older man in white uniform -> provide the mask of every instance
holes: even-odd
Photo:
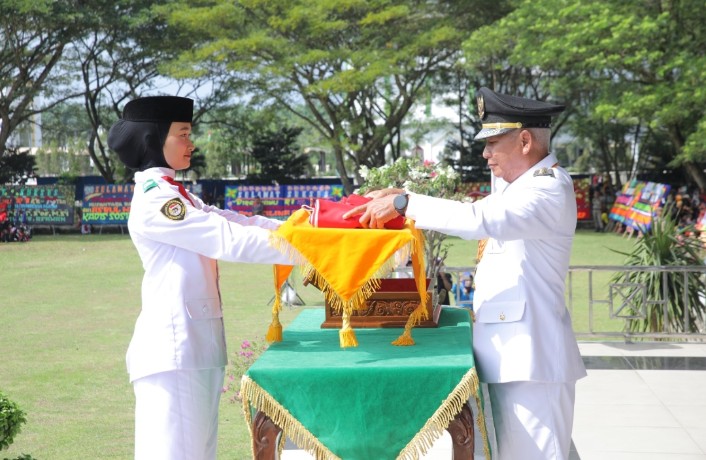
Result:
[[[281,222],[258,216],[249,217],[207,205],[175,180],[175,172],[189,167],[194,146],[190,139],[193,101],[187,98],[160,96],[133,100],[125,106],[122,119],[113,125],[108,136],[109,145],[127,166],[138,171],[135,175],[135,187],[128,224],[130,235],[142,261],[144,272],[142,287],[142,307],[127,354],[127,366],[136,397],[135,422],[135,458],[149,460],[211,460],[216,458],[218,409],[227,358],[217,260],[270,264],[292,264],[282,253],[269,245],[270,230],[278,227]]]
[[[564,291],[576,221],[576,203],[571,176],[559,166],[555,156],[548,153],[551,117],[563,111],[563,106],[497,93],[482,87],[478,92],[478,108],[483,127],[475,139],[486,139],[483,155],[496,179],[496,189],[493,194],[476,203],[465,203],[408,193],[395,189],[376,192],[375,200],[350,212],[348,218],[363,213],[359,221],[372,228],[381,228],[385,222],[401,214],[415,221],[417,228],[434,230],[466,239],[488,240],[476,274],[474,341],[474,351],[481,381],[488,384],[498,447],[495,457],[504,460],[567,459],[569,454],[575,399],[575,382],[586,375],[565,304]]]

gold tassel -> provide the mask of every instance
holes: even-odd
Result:
[[[339,333],[339,340],[341,348],[352,347],[358,347],[358,342],[355,333],[351,326],[350,317],[351,316],[350,311],[344,310],[342,317],[342,327]]]
[[[279,314],[281,310],[281,288],[294,267],[281,265],[274,265],[273,268],[275,291],[274,303],[272,310],[272,320],[268,328],[265,338],[267,342],[281,342],[283,337],[282,330],[283,329],[279,319]]]
[[[404,331],[402,335],[392,342],[393,345],[398,346],[410,346],[415,345],[415,342],[411,335],[411,328],[408,328],[406,324]]]
[[[424,259],[424,237],[422,232],[414,227],[412,222],[408,220],[407,223],[414,236],[412,251],[412,261],[414,276],[420,297],[420,304],[410,315],[405,325],[403,334],[391,343],[396,346],[412,346],[416,344],[412,336],[412,328],[428,317],[427,306],[426,277]]]
[[[266,335],[266,341],[271,342],[282,342],[282,331],[283,329],[277,314],[273,313],[273,318],[271,323],[268,328]]]

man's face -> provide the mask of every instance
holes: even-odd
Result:
[[[194,144],[190,141],[191,128],[191,124],[186,122],[172,122],[166,139],[163,147],[164,157],[167,164],[175,170],[182,170],[187,169],[190,165],[192,153],[194,149]]]
[[[514,130],[495,136],[486,139],[486,145],[482,156],[488,161],[488,165],[494,175],[504,180],[509,183],[513,181],[523,173],[522,154],[522,142],[520,138],[521,129],[514,129]]]

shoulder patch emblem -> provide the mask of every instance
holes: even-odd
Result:
[[[156,187],[158,187],[158,184],[152,179],[148,179],[143,185],[143,192],[146,192]]]
[[[544,167],[546,168],[541,168],[534,171],[533,176],[534,177],[542,176],[546,176],[555,177],[553,170],[549,168]]]
[[[170,220],[180,221],[184,219],[186,212],[186,207],[180,198],[175,198],[171,199],[164,204],[161,209],[162,214],[166,216]]]

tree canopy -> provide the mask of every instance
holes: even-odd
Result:
[[[567,110],[555,122],[552,130],[574,140],[573,151],[560,156],[583,170],[634,174],[648,170],[682,170],[689,181],[706,191],[706,90],[702,85],[706,72],[706,11],[697,0],[544,0],[540,2],[525,0],[221,0],[185,1],[108,0],[68,1],[0,0],[0,159],[4,165],[18,164],[17,150],[7,142],[22,123],[40,123],[36,115],[57,108],[57,115],[71,124],[79,114],[67,116],[66,107],[82,107],[82,119],[65,131],[75,138],[65,143],[84,145],[99,172],[110,182],[123,172],[103,143],[105,134],[127,100],[143,95],[167,92],[197,99],[195,119],[209,129],[203,147],[207,174],[251,174],[254,170],[237,164],[252,160],[254,119],[275,120],[274,132],[285,126],[304,126],[318,134],[314,147],[332,152],[338,174],[350,192],[349,176],[361,184],[360,167],[376,168],[398,158],[404,148],[417,143],[419,133],[433,129],[431,120],[411,120],[415,104],[448,100],[457,111],[447,148],[448,159],[468,178],[485,173],[476,159],[482,145],[472,140],[479,126],[472,97],[482,85],[501,92],[567,103]],[[269,115],[277,110],[289,112],[289,117]]]
[[[454,63],[465,30],[484,21],[487,9],[471,9],[467,1],[439,1],[375,0],[371,1],[349,0],[275,0],[216,1],[195,4],[187,2],[174,9],[171,18],[173,25],[190,31],[195,46],[182,54],[179,62],[190,68],[193,76],[207,71],[204,66],[221,63],[232,78],[249,82],[248,91],[264,103],[277,103],[313,126],[330,144],[336,158],[337,171],[349,191],[347,162],[351,164],[355,175],[361,165],[373,167],[385,164],[387,151],[396,152],[395,144],[401,123],[433,74],[444,70]]]
[[[464,45],[476,59],[504,53],[503,65],[519,65],[540,73],[556,97],[566,99],[572,104],[574,116],[595,126],[624,126],[624,138],[638,126],[637,144],[658,145],[649,139],[665,135],[672,144],[670,165],[683,166],[695,184],[706,190],[706,178],[703,167],[706,160],[706,112],[706,90],[702,84],[706,75],[706,13],[701,2],[690,0],[629,0],[618,2],[603,0],[588,2],[577,0],[545,0],[541,2],[521,1],[516,9],[496,23],[478,30]],[[595,143],[600,144],[600,136],[606,136],[605,130],[596,129]],[[485,49],[481,44],[494,43]]]
[[[0,0],[0,91],[0,156],[4,156],[9,137],[22,122],[32,122],[34,117],[44,109],[36,102],[40,95],[60,92],[66,82],[53,71],[61,61],[65,48],[78,35],[81,13],[73,1],[57,2],[49,0],[31,1]]]

